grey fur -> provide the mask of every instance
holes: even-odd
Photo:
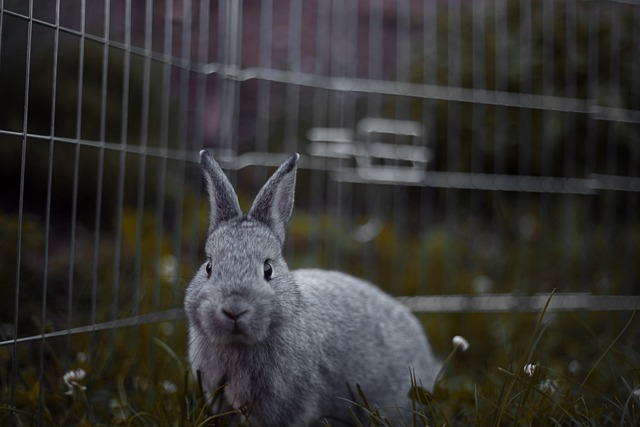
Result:
[[[192,369],[200,372],[205,389],[209,394],[224,384],[224,399],[235,408],[241,408],[250,424],[264,427],[320,425],[325,418],[336,426],[353,424],[354,413],[359,414],[346,399],[357,400],[356,383],[361,386],[369,402],[383,408],[389,417],[398,421],[409,416],[410,368],[426,389],[431,389],[439,368],[420,323],[407,308],[371,284],[342,273],[322,270],[289,270],[281,254],[287,224],[293,207],[297,154],[290,157],[263,186],[247,216],[241,214],[235,192],[217,164],[207,152],[203,150],[201,157],[211,207],[209,231],[205,246],[207,260],[192,279],[185,293],[185,309],[189,325],[189,356]],[[267,259],[274,273],[267,281],[264,271]],[[211,277],[206,271],[211,262]]]

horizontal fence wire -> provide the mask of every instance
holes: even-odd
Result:
[[[502,91],[400,81],[378,80],[369,78],[339,77],[270,68],[254,67],[243,68],[237,65],[220,62],[201,64],[183,58],[159,53],[153,50],[140,48],[130,44],[117,42],[107,38],[89,34],[53,23],[37,19],[9,10],[3,10],[4,14],[26,20],[32,23],[80,37],[142,58],[146,58],[173,68],[205,75],[216,75],[224,79],[242,82],[257,80],[342,92],[369,93],[379,95],[387,95],[476,104],[591,115],[596,120],[600,120],[640,124],[640,110],[627,109],[601,105],[594,99],[570,98],[552,95]]]
[[[462,295],[451,295],[398,297],[398,300],[414,312],[419,314],[458,313],[516,313],[539,312],[543,310],[548,302],[547,312],[580,311],[635,311],[640,310],[640,296],[629,296],[591,295],[583,293],[555,293],[527,296],[504,294]],[[31,342],[43,339],[49,339],[112,329],[139,326],[145,324],[179,320],[184,319],[184,310],[175,308],[168,310],[123,318],[95,324],[9,340],[0,341],[0,347]]]
[[[412,182],[403,181],[385,177],[364,177],[361,170],[350,168],[337,168],[320,159],[302,157],[300,169],[330,172],[337,181],[352,183],[419,186],[456,189],[567,194],[594,194],[600,191],[613,191],[640,192],[640,178],[614,175],[592,174],[585,178],[569,178],[563,177],[492,174],[453,172],[425,171],[419,180]],[[0,134],[58,142],[80,146],[98,148],[119,153],[124,153],[169,160],[196,163],[199,151],[187,151],[175,149],[120,144],[34,134],[24,134],[0,130]],[[219,155],[218,161],[227,169],[237,171],[253,167],[277,167],[289,154],[258,152],[249,152],[238,155]]]
[[[262,80],[341,92],[367,93],[379,95],[386,95],[475,104],[570,113],[587,114],[598,120],[612,121],[626,123],[640,123],[640,111],[599,105],[596,100],[589,100],[546,95],[519,93],[418,83],[317,75],[273,69],[250,68],[248,69],[232,68],[218,64],[210,64],[203,71],[207,74],[215,74],[221,77],[237,81]]]
[[[549,300],[547,312],[564,311],[636,311],[640,309],[640,296],[601,296],[582,293],[557,293],[552,295],[548,294],[543,294],[528,296],[506,294],[464,295],[420,296],[399,298],[400,300],[413,311],[419,313],[460,313],[541,312]]]

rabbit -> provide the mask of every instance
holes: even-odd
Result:
[[[354,425],[355,416],[366,421],[365,412],[356,408],[360,387],[368,403],[382,409],[389,419],[400,422],[410,415],[411,371],[423,389],[431,390],[440,367],[420,323],[405,306],[370,283],[339,272],[316,269],[289,270],[282,254],[286,228],[293,209],[298,154],[291,155],[274,173],[259,192],[247,214],[241,211],[236,193],[220,167],[207,151],[203,150],[199,153],[210,204],[208,231],[205,246],[206,259],[186,289],[184,303],[189,335],[188,353],[192,370],[198,373],[205,392],[209,395],[220,389],[228,405],[238,410],[249,425],[267,427],[274,426],[341,425]]]

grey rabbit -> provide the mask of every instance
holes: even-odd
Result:
[[[222,387],[226,403],[241,412],[244,421],[253,426],[296,426],[319,425],[328,422],[332,425],[353,425],[356,417],[365,421],[367,416],[352,403],[359,400],[358,384],[369,403],[377,406],[392,420],[398,422],[410,419],[411,403],[409,396],[412,369],[420,385],[427,390],[431,390],[441,363],[434,356],[421,324],[406,307],[368,282],[337,272],[318,269],[289,270],[282,254],[286,228],[293,209],[298,154],[294,154],[282,164],[261,189],[247,215],[241,211],[236,193],[220,167],[208,152],[204,150],[199,154],[210,202],[210,216],[205,247],[206,259],[186,289],[184,304],[189,330],[189,357],[192,370],[199,373],[206,393],[210,394]]]

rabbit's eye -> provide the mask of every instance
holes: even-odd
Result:
[[[267,281],[271,280],[273,272],[273,268],[270,261],[268,260],[267,259],[264,263],[263,268],[264,277]]]
[[[210,260],[207,263],[205,268],[206,268],[207,277],[210,278],[212,273],[212,264]]]

